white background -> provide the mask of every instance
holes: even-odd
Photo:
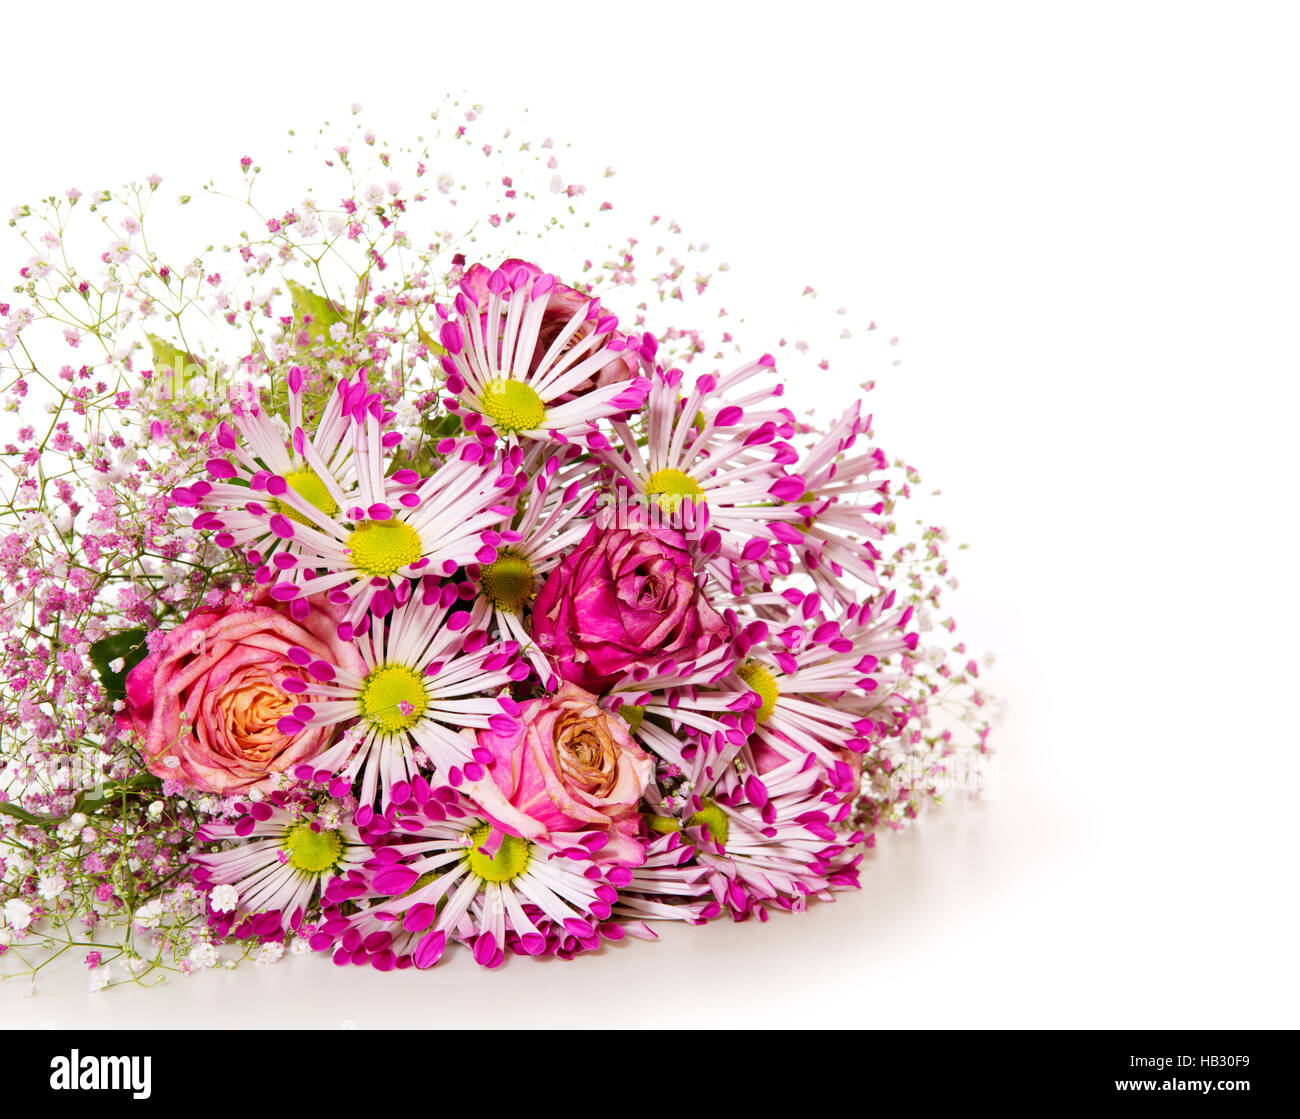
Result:
[[[889,4],[609,3],[596,5],[184,5],[8,8],[0,42],[0,198],[5,206],[91,178],[111,184],[158,170],[171,181],[197,181],[246,152],[280,152],[286,127],[307,127],[359,100],[389,137],[420,118],[444,89],[463,88],[495,114],[568,139],[593,166],[615,165],[628,210],[670,214],[712,242],[761,299],[796,299],[805,282],[903,340],[872,401],[879,437],[943,489],[940,516],[972,549],[957,556],[956,612],[974,649],[998,652],[992,686],[1005,698],[999,799],[942,813],[904,838],[886,840],[865,867],[863,892],[797,919],[672,931],[658,945],[626,945],[571,964],[517,960],[489,974],[462,954],[428,974],[381,975],[311,959],[90,996],[79,965],[43,981],[34,998],[0,984],[0,1023],[18,1025],[421,1025],[1294,1026],[1297,1015],[1295,786],[1295,426],[1300,252],[1295,19],[1286,3]],[[819,391],[851,398],[851,376]]]

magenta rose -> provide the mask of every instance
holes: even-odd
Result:
[[[290,619],[285,604],[276,603],[264,592],[251,603],[231,594],[220,608],[200,608],[164,636],[162,644],[126,676],[126,707],[119,724],[139,732],[149,771],[157,776],[179,780],[195,789],[227,795],[271,788],[274,775],[317,755],[327,745],[332,728],[305,728],[293,734],[282,734],[276,723],[311,696],[290,696],[277,682],[292,675],[306,680],[305,671],[287,658],[290,649],[299,645],[318,658],[365,673],[365,665],[354,648],[336,637],[341,613],[321,596],[310,599],[311,611],[302,623]]]
[[[532,614],[532,632],[539,647],[556,663],[561,678],[599,694],[628,674],[641,678],[667,659],[686,666],[725,648],[731,639],[730,627],[703,595],[683,534],[666,526],[635,524],[626,528],[592,526],[583,541],[552,570],[535,601]]]
[[[508,833],[536,840],[557,832],[606,831],[608,840],[598,857],[637,866],[644,861],[644,849],[636,837],[640,825],[638,805],[653,774],[653,761],[633,740],[624,719],[601,710],[594,695],[567,683],[554,696],[522,703],[518,729],[506,735],[487,729],[477,732],[477,744],[493,753],[485,776],[463,788],[494,824]]]
[[[536,367],[575,313],[586,308],[591,301],[590,297],[557,281],[552,289],[540,326],[538,340],[532,356],[531,367]],[[638,371],[637,349],[628,342],[622,333],[613,331],[606,342],[623,348],[592,377],[573,387],[567,395],[574,395],[595,388],[631,379]],[[489,296],[488,280],[493,270],[481,264],[475,264],[465,271],[461,284],[474,294],[478,306],[486,308]],[[517,259],[509,259],[500,266],[510,274],[522,267],[532,278],[544,274],[537,265]],[[597,318],[582,322],[565,348],[570,349],[581,342],[593,329]]]

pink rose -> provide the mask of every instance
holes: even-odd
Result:
[[[477,731],[477,744],[492,752],[486,775],[463,789],[502,831],[532,839],[558,832],[605,830],[609,839],[599,856],[635,866],[644,862],[644,850],[636,837],[640,824],[638,806],[653,773],[653,761],[633,740],[624,719],[601,710],[594,695],[566,683],[555,696],[522,703],[518,730],[504,736],[488,729]]]
[[[540,326],[538,339],[532,358],[532,368],[537,366],[552,344],[576,313],[585,309],[591,301],[590,297],[557,281],[551,292]],[[637,348],[631,345],[617,353],[592,377],[573,387],[567,395],[574,395],[595,388],[631,379],[638,371]],[[476,262],[465,273],[460,285],[472,291],[479,307],[485,308],[489,297],[488,280],[493,270]],[[509,259],[500,266],[507,274],[523,267],[531,277],[544,274],[537,265],[517,259]],[[596,319],[592,318],[582,323],[569,341],[567,349],[579,344],[593,329]],[[624,335],[614,330],[608,338],[622,344],[627,343]]]
[[[271,787],[273,775],[314,757],[327,745],[333,728],[309,727],[288,736],[277,729],[277,722],[311,697],[287,695],[277,683],[288,675],[306,679],[305,671],[287,658],[290,648],[301,646],[318,658],[365,673],[365,664],[352,646],[336,638],[341,613],[320,595],[309,600],[311,611],[302,623],[291,620],[284,604],[273,602],[265,592],[251,604],[233,595],[221,609],[200,608],[166,635],[161,646],[133,669],[126,678],[126,709],[118,722],[139,732],[149,771],[160,777],[180,780],[196,789],[227,795]]]
[[[600,694],[629,673],[641,679],[667,659],[682,667],[717,653],[722,664],[731,635],[729,626],[706,599],[700,587],[683,534],[665,526],[634,523],[626,528],[593,526],[583,541],[550,573],[532,608],[532,632],[540,648],[557,663],[561,678]]]

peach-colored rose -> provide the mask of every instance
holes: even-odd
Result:
[[[337,639],[340,612],[320,595],[309,600],[310,612],[303,622],[293,621],[285,604],[274,602],[264,591],[251,604],[234,595],[220,608],[200,608],[165,636],[160,647],[133,669],[126,678],[126,710],[118,721],[139,733],[150,773],[182,781],[195,789],[227,795],[271,788],[274,775],[317,755],[328,743],[332,728],[306,728],[288,736],[277,729],[277,722],[310,696],[290,696],[279,687],[278,680],[294,676],[310,681],[303,670],[287,658],[290,649],[299,645],[316,657],[364,673],[365,665],[351,644]]]
[[[644,851],[636,836],[639,826],[638,804],[653,774],[653,760],[634,742],[623,719],[602,710],[593,695],[572,684],[565,684],[554,696],[522,703],[518,730],[505,736],[487,729],[478,731],[477,744],[493,752],[486,776],[462,789],[483,809],[490,821],[509,833],[537,839],[555,832],[575,832],[601,828],[609,838],[599,856],[637,866],[644,861]]]

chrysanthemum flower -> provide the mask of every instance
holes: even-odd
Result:
[[[506,438],[552,439],[564,443],[580,440],[590,448],[606,444],[596,421],[638,409],[650,386],[643,376],[589,388],[569,398],[634,344],[616,332],[617,318],[602,311],[599,300],[582,298],[539,359],[539,339],[557,279],[516,262],[515,267],[494,269],[483,286],[463,283],[452,308],[436,306],[442,321],[440,340],[447,353],[440,359],[453,398],[447,405],[462,415],[468,431],[487,428]]]
[[[376,617],[355,643],[367,667],[364,675],[339,664],[315,658],[305,650],[291,650],[288,657],[306,669],[312,683],[287,678],[280,685],[288,692],[322,697],[300,705],[277,725],[286,733],[303,726],[328,726],[355,720],[355,725],[308,765],[296,771],[301,778],[327,781],[337,796],[361,776],[360,817],[365,822],[381,788],[385,799],[403,799],[417,772],[415,747],[453,784],[482,777],[485,758],[476,760],[473,739],[457,733],[464,728],[492,727],[509,734],[519,708],[511,698],[493,694],[529,673],[517,660],[518,644],[492,641],[486,630],[491,610],[468,583],[452,584],[427,575],[409,600],[409,582],[398,588],[398,604],[387,618]]]
[[[278,513],[304,524],[332,524],[341,508],[358,504],[353,412],[368,396],[364,370],[354,379],[340,379],[309,439],[303,427],[304,370],[293,365],[286,375],[289,422],[272,416],[259,404],[232,403],[235,427],[222,420],[213,437],[214,445],[232,458],[212,458],[207,464],[209,480],[174,489],[171,496],[177,505],[203,507],[193,522],[196,529],[215,531],[218,546],[248,550],[252,562],[270,572],[271,566],[294,569],[301,557],[301,543],[274,533],[269,520]],[[249,499],[266,492],[273,477],[286,488],[279,498],[269,497],[265,504]],[[306,602],[296,608],[295,617],[306,614]]]
[[[722,685],[756,694],[762,702],[754,712],[755,727],[748,747],[751,760],[755,751],[769,750],[784,760],[815,756],[834,786],[847,792],[857,780],[852,756],[863,753],[884,736],[897,733],[907,718],[908,704],[901,691],[910,673],[905,658],[917,644],[918,633],[907,631],[913,608],[896,608],[893,591],[859,605],[848,605],[828,613],[819,595],[790,590],[784,593],[793,610],[788,623],[770,639],[752,646],[733,678]]]
[[[852,806],[826,783],[824,770],[812,755],[803,755],[768,771],[759,782],[752,774],[743,777],[729,766],[714,784],[703,784],[685,798],[676,798],[671,812],[661,806],[647,821],[653,830],[665,833],[679,832],[695,847],[697,860],[709,869],[708,883],[715,899],[739,921],[755,914],[766,920],[766,905],[801,911],[811,896],[829,900],[831,891],[858,886],[856,868],[861,856],[862,833],[845,827]]]
[[[735,675],[734,667],[745,662],[751,650],[769,638],[769,624],[759,618],[740,628],[731,645],[731,658],[719,674],[712,666],[676,665],[650,672],[639,680],[629,678],[614,687],[601,701],[606,708],[620,714],[629,725],[635,738],[674,772],[691,783],[715,779],[749,741],[762,700]],[[788,615],[788,602],[779,598],[780,603]]]
[[[333,948],[335,963],[370,963],[382,970],[403,966],[430,967],[441,958],[449,942],[459,940],[471,946],[475,960],[486,968],[499,966],[507,949],[521,954],[566,956],[600,945],[601,924],[609,919],[619,884],[630,880],[628,868],[596,862],[593,856],[607,840],[602,832],[555,833],[545,840],[529,840],[500,831],[475,814],[474,806],[447,786],[431,789],[420,777],[411,786],[409,800],[370,822],[380,833],[395,828],[361,873],[335,885],[326,900],[341,907],[329,912],[311,943],[316,949]],[[345,901],[359,907],[349,914],[341,906]]]
[[[352,822],[341,822],[337,805],[328,804],[320,811],[311,803],[277,791],[267,800],[236,805],[237,819],[234,823],[205,823],[198,831],[200,841],[231,843],[225,849],[193,855],[195,884],[205,891],[228,885],[239,895],[234,909],[215,919],[228,930],[233,924],[237,935],[269,935],[298,926],[329,880],[360,868],[373,854]]]
[[[737,595],[753,584],[766,584],[792,569],[787,547],[802,540],[797,509],[786,504],[805,493],[805,480],[784,470],[798,455],[787,441],[795,432],[792,413],[764,411],[751,416],[743,405],[725,404],[721,386],[731,389],[775,367],[769,354],[721,378],[713,374],[702,375],[683,399],[681,392],[682,373],[675,369],[655,371],[644,415],[644,450],[627,421],[612,421],[618,445],[600,449],[599,459],[614,472],[620,493],[677,524],[696,539],[714,577]],[[771,390],[758,398],[771,398]]]
[[[855,402],[821,437],[798,464],[807,489],[795,502],[805,519],[798,523],[803,539],[793,551],[823,597],[848,603],[856,600],[863,586],[872,591],[880,587],[874,565],[881,555],[873,542],[883,539],[884,531],[877,519],[884,511],[884,499],[890,484],[880,473],[889,465],[882,451],[874,447],[845,458],[860,434],[870,429],[871,417],[861,417],[861,402]]]
[[[532,362],[538,365],[559,336],[565,332],[575,313],[582,311],[584,320],[565,345],[566,350],[582,343],[604,316],[590,312],[591,297],[557,280],[550,290],[542,316]],[[609,336],[610,360],[592,378],[577,385],[569,392],[580,393],[592,388],[635,379],[640,366],[638,346],[629,342],[623,333],[613,330]],[[461,283],[463,288],[471,292],[478,306],[487,308],[494,269],[475,263],[465,270]],[[515,278],[516,285],[521,284],[525,275],[537,279],[544,274],[537,265],[515,258],[501,262],[500,270]]]
[[[412,469],[387,473],[390,451],[401,437],[383,430],[392,413],[384,412],[379,395],[367,392],[364,373],[353,383],[341,381],[314,436],[308,441],[301,425],[302,373],[291,369],[288,381],[292,433],[288,449],[274,424],[258,408],[238,418],[247,445],[242,447],[227,424],[218,429],[216,444],[235,459],[213,458],[206,465],[213,483],[201,482],[172,492],[177,504],[204,506],[194,527],[216,531],[218,545],[245,548],[259,584],[268,586],[273,599],[295,603],[308,596],[328,592],[335,603],[347,606],[342,631],[349,634],[369,610],[382,614],[392,607],[394,590],[401,581],[428,573],[447,575],[469,562],[491,563],[501,536],[494,529],[515,512],[501,497],[516,484],[519,451],[495,457],[490,442],[476,438],[444,439],[435,448],[443,461],[423,482]]]
[[[622,923],[668,920],[680,920],[699,925],[721,913],[721,907],[712,894],[708,881],[714,871],[697,860],[695,845],[682,839],[674,820],[674,826],[659,825],[667,833],[657,835],[647,847],[645,863],[631,869],[631,879],[621,891],[612,915]],[[656,821],[669,818],[655,816]]]
[[[681,677],[656,677],[644,685],[615,689],[604,698],[603,705],[621,716],[628,724],[635,739],[668,765],[698,781],[701,767],[731,761],[752,733],[758,701],[748,690],[739,688],[715,689]]]
[[[502,530],[496,559],[488,564],[471,566],[469,573],[478,583],[481,595],[491,604],[497,633],[519,643],[545,689],[553,692],[561,685],[552,663],[535,643],[524,618],[544,578],[574,545],[581,541],[590,527],[586,518],[599,500],[590,460],[581,457],[576,446],[557,452],[539,443],[525,457],[520,477],[528,479],[516,502],[518,509],[511,528]]]

